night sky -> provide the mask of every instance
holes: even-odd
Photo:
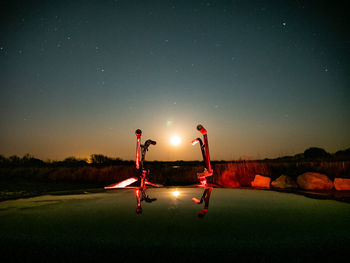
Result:
[[[299,153],[310,147],[322,147],[330,153],[350,147],[350,45],[348,8],[343,1],[163,1],[0,1],[0,154],[5,156],[31,154],[40,159],[60,160],[70,156],[85,158],[95,153],[129,160],[134,159],[136,143],[135,129],[143,130],[142,142],[150,138],[157,141],[157,146],[151,146],[146,160],[201,160],[200,147],[191,145],[191,140],[202,135],[195,128],[200,123],[207,129],[212,160],[229,160],[243,158],[271,158]],[[175,148],[169,143],[172,135],[181,137],[181,144]]]

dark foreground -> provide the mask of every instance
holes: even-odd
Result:
[[[50,195],[0,202],[0,262],[36,262],[57,262],[97,261],[104,260],[121,262],[126,261],[143,261],[147,259],[154,261],[180,261],[207,260],[241,262],[290,262],[340,260],[348,257],[348,248],[350,244],[350,204],[332,200],[319,200],[293,194],[259,190],[214,188],[211,195],[208,213],[202,218],[197,215],[203,208],[203,204],[197,205],[190,199],[202,196],[203,188],[177,188],[146,189],[146,193],[157,200],[151,203],[142,202],[143,214],[136,214],[136,198],[132,189],[114,190],[107,192],[54,196]],[[176,190],[180,191],[177,198],[172,193]]]

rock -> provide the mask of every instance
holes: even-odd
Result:
[[[345,190],[349,191],[350,189],[350,179],[339,178],[335,178],[334,183],[334,188],[337,190]]]
[[[297,177],[297,184],[298,184],[300,188],[307,190],[331,190],[333,187],[333,183],[326,175],[314,172],[307,172]]]
[[[236,176],[236,174],[228,170],[227,170],[223,172],[220,179],[220,184],[225,187],[240,187],[240,184]]]
[[[253,187],[262,188],[270,188],[270,186],[271,178],[264,176],[259,175],[257,174],[254,179],[251,183],[252,188]]]
[[[276,181],[271,182],[271,186],[274,188],[286,189],[287,188],[296,188],[298,187],[295,181],[290,177],[286,175],[281,175],[280,177],[275,180]]]

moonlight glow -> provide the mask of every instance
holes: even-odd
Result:
[[[180,145],[181,143],[181,138],[179,136],[175,135],[171,137],[170,141],[172,145],[176,147]]]
[[[176,190],[172,192],[172,194],[174,197],[178,197],[180,194],[181,193],[177,190]]]

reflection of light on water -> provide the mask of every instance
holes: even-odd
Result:
[[[178,197],[180,194],[181,193],[177,190],[176,190],[172,192],[172,194],[174,197]]]

